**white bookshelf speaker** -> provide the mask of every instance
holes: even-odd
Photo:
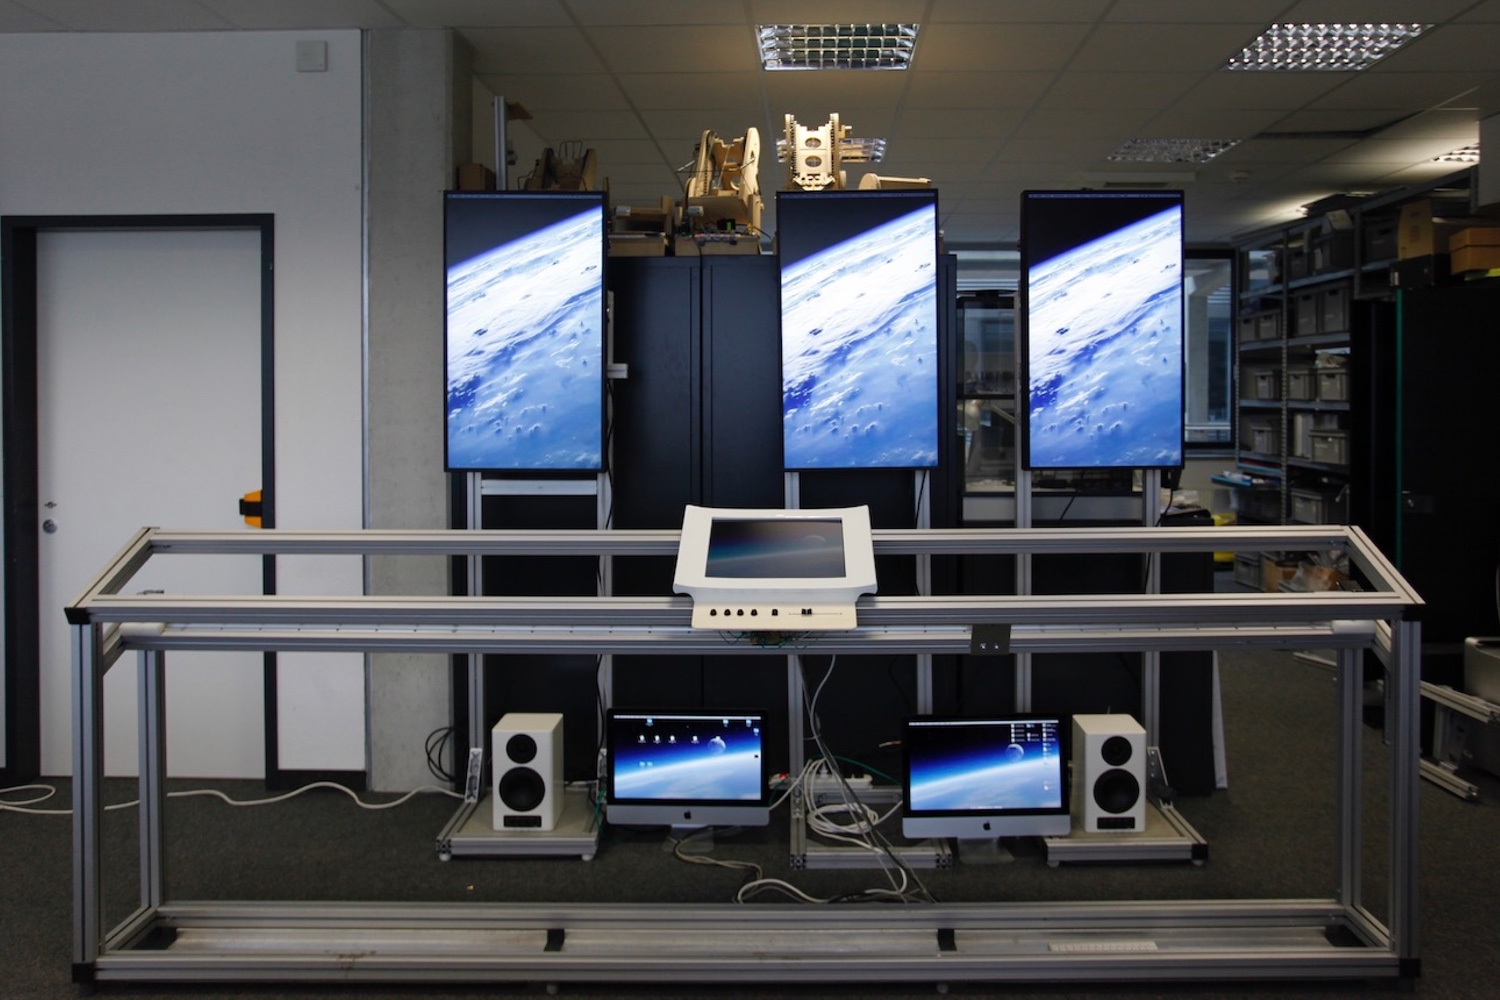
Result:
[[[1124,833],[1142,832],[1145,828],[1147,787],[1147,752],[1145,731],[1134,718],[1126,714],[1081,714],[1073,716],[1072,743],[1073,765],[1073,812],[1076,826],[1085,832]]]
[[[563,806],[563,716],[559,713],[506,713],[492,729],[492,782],[493,826],[498,831],[551,831],[556,827]]]

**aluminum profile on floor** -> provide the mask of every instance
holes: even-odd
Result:
[[[1416,974],[1416,799],[1418,788],[1419,626],[1405,616],[1422,601],[1356,527],[1268,527],[877,531],[876,553],[1344,551],[1365,588],[1327,593],[892,597],[861,599],[856,629],[815,637],[818,653],[969,653],[977,630],[1019,652],[1255,648],[1335,651],[1338,710],[1336,883],[1332,896],[1301,900],[1192,900],[817,906],[773,904],[541,904],[192,902],[167,898],[164,871],[165,663],[172,650],[510,652],[759,653],[690,628],[690,606],[684,598],[233,597],[125,592],[151,558],[205,552],[268,555],[671,555],[676,532],[187,532],[142,530],[65,611],[74,633],[74,972],[79,982],[711,982],[729,979],[792,983],[1395,978]],[[139,907],[117,927],[104,926],[103,823],[103,677],[127,653],[137,654],[141,740]],[[1362,668],[1366,650],[1385,663],[1389,754],[1384,923],[1364,904]],[[463,822],[445,832],[462,844]]]

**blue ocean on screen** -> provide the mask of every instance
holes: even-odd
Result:
[[[1182,294],[1181,209],[1176,206],[1030,267],[1028,277],[1029,445],[1032,468],[1162,467],[1182,464]]]
[[[600,468],[602,449],[602,351],[601,216],[595,208],[450,266],[447,275],[447,424],[448,466],[455,469],[587,470]]]
[[[782,274],[783,433],[786,469],[932,467],[937,461],[937,337],[936,333],[935,208],[929,205],[795,262]]]

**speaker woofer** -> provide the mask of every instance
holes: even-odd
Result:
[[[1140,783],[1131,772],[1119,769],[1112,769],[1099,776],[1093,787],[1093,795],[1095,802],[1103,811],[1115,815],[1127,812],[1134,807],[1140,798]]]
[[[498,787],[498,794],[507,807],[517,812],[529,812],[538,808],[543,802],[546,792],[546,781],[534,770],[522,766],[508,770],[501,778]]]

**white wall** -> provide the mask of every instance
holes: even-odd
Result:
[[[356,30],[222,33],[0,35],[0,215],[90,214],[274,213],[276,221],[276,380],[278,524],[286,528],[347,529],[362,525],[362,105],[361,36]],[[283,657],[279,765],[287,769],[365,770],[364,662],[358,656]],[[357,560],[282,559],[278,572],[282,592],[358,594],[363,571]],[[323,40],[328,46],[327,72],[297,73],[294,47],[299,40]],[[42,765],[48,774],[67,773],[70,761],[46,758]],[[47,718],[42,726],[67,726],[68,720]]]

